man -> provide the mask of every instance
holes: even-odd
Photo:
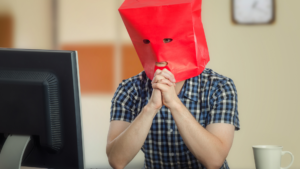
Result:
[[[190,168],[225,169],[229,168],[226,159],[233,141],[234,131],[239,129],[239,123],[237,107],[237,93],[232,80],[209,69],[204,69],[209,59],[208,52],[200,15],[201,7],[201,0],[165,0],[161,1],[149,0],[126,0],[119,10],[145,71],[133,77],[123,81],[119,86],[112,100],[111,113],[111,122],[107,142],[107,155],[111,166],[116,169],[125,167],[141,149],[145,155],[145,168],[157,169]]]

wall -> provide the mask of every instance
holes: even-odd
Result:
[[[233,79],[236,85],[239,97],[239,107],[241,130],[236,132],[233,146],[230,152],[228,159],[229,163],[232,168],[254,168],[254,163],[252,149],[251,145],[264,144],[282,145],[284,150],[291,151],[295,157],[295,161],[292,168],[300,168],[300,160],[297,159],[300,155],[300,135],[296,133],[300,126],[298,120],[300,117],[300,109],[298,105],[300,90],[298,86],[299,82],[299,76],[300,50],[299,46],[300,42],[300,21],[299,23],[300,12],[297,7],[300,5],[300,1],[296,0],[277,0],[276,19],[275,23],[271,25],[257,26],[243,26],[233,25],[230,21],[230,1],[204,0],[203,7],[203,19],[211,58],[211,62],[207,65],[216,71]],[[282,163],[286,167],[290,160],[290,156],[284,156]]]
[[[24,1],[16,0],[0,0],[0,15],[7,15],[13,17],[13,33],[14,31],[13,40],[13,46],[16,48],[23,48],[46,49],[52,49],[52,40],[51,13],[51,0],[38,1],[40,0],[28,0]]]
[[[115,39],[116,25],[116,17],[117,13],[115,10],[117,3],[115,0],[111,1],[103,0],[90,0],[86,2],[79,0],[62,0],[58,1],[59,11],[59,40],[60,44],[73,43],[113,43]]]
[[[58,38],[60,49],[67,50],[77,50],[79,54],[79,63],[81,78],[82,93],[113,93],[115,89],[121,81],[122,79],[131,77],[132,76],[143,70],[135,51],[132,45],[124,44],[121,30],[123,30],[124,26],[120,19],[117,9],[121,2],[120,0],[110,1],[100,0],[92,0],[88,2],[76,0],[63,0],[58,2]],[[101,83],[101,79],[105,79],[105,83]],[[127,66],[129,62],[133,66]]]
[[[110,101],[117,86],[123,79],[138,73],[142,70],[132,46],[127,43],[129,39],[127,33],[124,36],[123,33],[125,28],[120,20],[117,9],[121,2],[120,0],[109,1],[105,0],[91,0],[87,2],[78,0],[63,0],[58,2],[59,8],[59,25],[58,29],[59,39],[59,45],[63,49],[77,49],[80,53],[82,47],[103,46],[102,53],[105,49],[113,47],[110,54],[98,55],[96,53],[85,55],[79,55],[80,74],[85,76],[86,80],[82,84],[82,100],[83,124],[85,152],[85,160],[87,168],[110,168],[107,159],[105,150],[106,142],[106,138],[109,126],[110,110]],[[129,169],[141,168],[143,165],[143,155],[141,151],[127,167]],[[92,62],[98,62],[99,66],[94,68],[100,73],[93,73],[96,71],[89,71],[89,63],[93,66]],[[120,43],[120,50],[121,56],[116,56],[118,51],[115,50],[118,43]],[[107,67],[114,67],[114,73],[107,71]],[[134,65],[127,69],[126,63],[130,62]],[[90,87],[84,83],[91,84],[99,84],[94,87]],[[114,78],[108,77],[104,77],[104,75],[114,76]],[[100,58],[102,59],[90,59],[91,57]],[[106,67],[102,64],[105,63]],[[103,76],[101,72],[104,72]],[[88,73],[90,76],[86,76]]]

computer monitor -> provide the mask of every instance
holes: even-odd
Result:
[[[81,122],[80,99],[80,91],[77,54],[76,51],[60,51],[40,50],[10,49],[0,48],[0,168],[24,166],[43,168],[68,169],[84,169],[83,143]]]

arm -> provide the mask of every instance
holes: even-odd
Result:
[[[131,124],[129,122],[119,121],[112,121],[110,125],[107,141],[106,151],[110,165],[116,169],[123,168],[134,158],[141,148],[147,136],[151,126],[153,118],[157,112],[155,109],[148,107],[150,106],[145,106],[142,111]]]
[[[221,123],[217,123],[208,125],[206,129],[201,126],[195,119],[184,105],[181,103],[174,107],[170,109],[174,118],[176,124],[178,128],[179,132],[182,137],[184,142],[191,152],[206,168],[211,169],[219,169],[224,162],[228,154],[232,144],[234,135],[234,126],[230,124]]]
[[[106,151],[110,165],[114,168],[124,168],[135,156],[139,151],[144,143],[149,131],[152,124],[153,119],[158,111],[162,107],[161,92],[158,90],[154,89],[152,93],[151,97],[147,105],[143,109],[140,113],[131,124],[129,122],[119,121],[112,121],[110,125],[107,141]],[[130,100],[129,96],[120,94],[121,95],[120,100]],[[127,108],[122,107],[122,105],[118,105],[118,107],[113,108],[120,111]],[[126,109],[127,113],[131,113],[129,112],[133,110]],[[123,104],[130,105],[127,101]],[[121,113],[125,114],[125,111]],[[116,113],[120,115],[120,112]]]
[[[228,154],[231,147],[233,141],[234,131],[235,130],[234,125],[222,123],[209,124],[206,129],[200,125],[189,111],[182,103],[177,96],[174,87],[172,87],[165,85],[166,81],[171,78],[160,81],[154,81],[152,85],[153,88],[161,90],[163,98],[163,104],[167,106],[170,110],[172,114],[181,136],[182,136],[183,140],[193,155],[204,165],[208,168],[220,168],[224,162]],[[221,111],[225,111],[230,107],[226,107],[227,103],[236,103],[230,99],[226,101],[226,93],[230,93],[231,99],[235,99],[235,95],[232,95],[232,90],[227,91],[223,90],[218,91],[218,94],[214,96],[214,106],[212,110],[210,115],[219,114],[220,112],[225,113]],[[163,70],[164,73],[158,74],[157,76],[169,74],[168,77],[173,76],[168,70]],[[232,105],[230,111],[234,111],[236,105]],[[213,123],[213,121],[209,121],[209,123]],[[231,85],[227,86],[227,89]]]

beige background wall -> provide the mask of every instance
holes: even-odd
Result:
[[[39,0],[28,0],[24,1],[20,0],[0,0],[0,15],[11,15],[14,19],[14,31],[13,42],[15,48],[25,48],[46,49],[50,49],[52,48],[51,13],[51,1],[49,0],[37,1]]]
[[[276,19],[274,25],[256,26],[241,26],[233,25],[230,21],[230,15],[229,0],[204,0],[203,7],[203,20],[207,37],[208,44],[210,51],[211,61],[208,66],[218,72],[232,78],[236,85],[239,97],[239,107],[241,130],[236,132],[233,146],[228,157],[229,164],[233,168],[254,168],[254,163],[251,145],[268,144],[282,145],[284,150],[291,151],[295,157],[295,161],[292,168],[300,168],[300,135],[298,131],[300,128],[299,118],[300,119],[299,97],[300,91],[299,87],[300,59],[300,21],[300,12],[298,8],[300,5],[300,1],[296,0],[277,0]],[[286,155],[282,162],[284,167],[289,163],[290,157]]]
[[[118,13],[116,12],[117,2],[116,0],[91,0],[87,1],[77,0],[58,0],[59,12],[59,41],[61,44],[70,43],[114,43],[116,36],[116,18]]]
[[[251,145],[270,144],[282,145],[284,150],[290,151],[296,156],[292,169],[300,168],[300,135],[298,131],[300,125],[298,121],[300,117],[299,98],[300,93],[299,82],[300,44],[300,17],[300,0],[277,0],[276,19],[275,24],[260,26],[241,26],[232,24],[230,16],[230,0],[203,0],[203,21],[207,38],[211,59],[207,67],[233,79],[237,87],[239,98],[239,107],[241,130],[236,132],[233,146],[228,157],[229,166],[233,169],[255,169]],[[92,0],[88,1],[74,0],[62,0],[58,2],[60,6],[59,35],[59,43],[71,42],[104,43],[112,43],[118,40],[125,43],[130,43],[127,33],[121,23],[120,33],[116,35],[117,15],[117,1],[108,0]],[[15,47],[22,48],[38,48],[47,49],[51,48],[52,40],[49,1],[31,0],[24,1],[18,0],[0,0],[0,13],[7,11],[14,14],[16,23],[15,34]],[[105,95],[97,94],[82,95],[82,118],[83,122],[86,168],[109,168],[105,152],[106,137],[109,124],[110,101],[112,94]],[[139,153],[133,161],[127,168],[134,169],[143,165],[143,154]],[[290,159],[287,155],[282,162],[284,167],[288,164]],[[87,20],[92,16],[97,16],[98,20]]]

